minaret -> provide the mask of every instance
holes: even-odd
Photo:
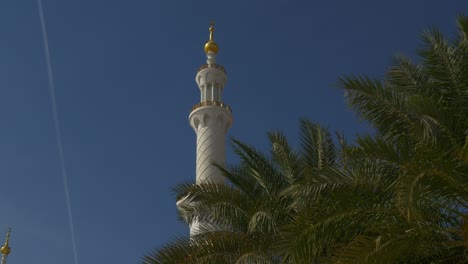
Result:
[[[219,49],[214,39],[214,26],[212,23],[209,29],[210,33],[210,38],[205,45],[204,49],[207,57],[206,63],[199,68],[195,79],[201,94],[200,102],[194,106],[189,116],[190,123],[196,134],[197,141],[196,152],[196,183],[199,184],[207,182],[218,183],[223,183],[224,179],[220,171],[212,163],[225,164],[225,136],[232,123],[231,109],[227,105],[223,103],[222,96],[223,91],[227,78],[226,72],[224,68],[216,63],[216,57]],[[197,232],[199,223],[193,223],[191,227],[191,235]]]
[[[3,246],[1,247],[0,252],[2,255],[1,264],[6,264],[8,255],[10,254],[11,250],[9,243],[11,228],[9,228],[6,236],[6,240]]]

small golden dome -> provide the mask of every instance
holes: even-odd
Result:
[[[210,33],[210,40],[206,42],[205,46],[204,47],[205,53],[212,52],[216,54],[217,54],[219,49],[218,46],[214,40],[214,24],[212,23],[209,29]]]
[[[9,227],[8,232],[6,238],[5,244],[0,248],[0,253],[4,255],[6,255],[10,254],[11,250],[11,248],[9,246],[9,242],[11,229]]]
[[[219,49],[217,44],[215,44],[217,43],[211,40],[206,43],[204,48],[205,52],[205,53],[212,52],[217,54]]]
[[[6,245],[2,246],[0,250],[1,254],[6,255],[8,255],[10,253],[11,249],[9,246],[4,246]]]

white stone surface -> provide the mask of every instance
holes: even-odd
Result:
[[[193,111],[189,117],[191,126],[195,131],[197,138],[196,165],[196,183],[199,184],[208,181],[219,183],[223,183],[223,178],[218,169],[212,165],[214,163],[225,164],[225,136],[232,123],[232,117],[230,112],[228,109],[217,106],[203,106]]]
[[[201,93],[200,100],[201,105],[199,105],[190,113],[189,118],[190,124],[195,131],[197,140],[196,155],[196,184],[200,184],[205,182],[224,183],[224,178],[219,170],[212,163],[225,164],[225,157],[226,135],[228,130],[232,124],[232,118],[231,111],[222,103],[222,93],[227,80],[226,72],[216,64],[216,53],[209,52],[207,55],[207,62],[208,66],[200,70],[197,74],[195,79]],[[208,223],[201,223],[194,221],[190,227],[190,232],[192,236],[198,233],[201,225],[211,225]],[[184,203],[189,201],[182,199],[178,202]]]

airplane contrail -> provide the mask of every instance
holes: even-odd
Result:
[[[61,167],[65,197],[68,215],[69,225],[70,232],[75,264],[78,264],[78,258],[77,249],[74,230],[73,218],[71,204],[67,172],[65,162],[62,139],[62,136],[59,124],[59,119],[56,100],[55,91],[55,86],[49,48],[48,37],[46,27],[42,2],[42,0],[37,0],[40,21],[44,47],[44,51],[47,69],[48,78],[49,82],[49,94],[50,92],[52,110],[55,129],[56,135],[56,141]]]

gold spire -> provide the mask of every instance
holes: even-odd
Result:
[[[11,249],[9,246],[9,242],[10,236],[11,228],[8,228],[8,231],[6,236],[6,240],[3,246],[1,247],[0,252],[3,255],[8,255],[10,253]]]
[[[214,40],[214,22],[211,22],[210,28],[209,29],[210,33],[210,37],[209,41],[207,41],[204,48],[205,52],[205,53],[212,52],[216,54],[217,54],[219,49],[218,46]]]

